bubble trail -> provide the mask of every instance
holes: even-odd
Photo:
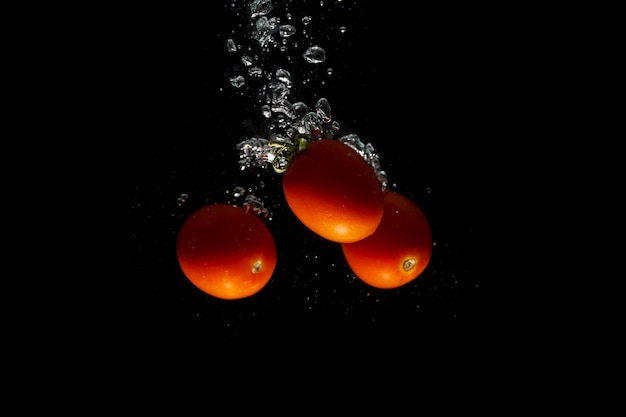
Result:
[[[295,83],[291,70],[283,66],[283,58],[294,66],[300,75],[304,66],[330,74],[336,72],[330,68],[323,69],[327,58],[325,47],[316,43],[302,46],[298,39],[312,40],[310,30],[316,28],[310,15],[303,16],[300,21],[294,19],[291,13],[277,10],[271,0],[254,0],[249,3],[249,30],[242,45],[237,45],[231,37],[227,42],[227,51],[231,53],[240,52],[239,60],[247,72],[230,76],[232,87],[241,90],[245,84],[250,87],[259,103],[259,110],[266,127],[266,133],[245,139],[235,145],[239,153],[238,163],[241,170],[260,169],[272,169],[280,173],[284,172],[298,149],[297,139],[305,136],[311,140],[326,138],[337,139],[356,150],[371,166],[384,189],[389,188],[386,172],[382,169],[378,153],[371,143],[363,143],[357,134],[342,132],[341,123],[332,117],[330,101],[325,97],[318,98],[313,107],[291,97]],[[304,59],[300,61],[293,55],[297,50]],[[343,24],[338,31],[343,34],[347,29]]]

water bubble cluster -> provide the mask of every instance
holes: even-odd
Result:
[[[229,80],[234,88],[241,89],[252,80],[261,81],[255,95],[260,102],[260,111],[267,127],[262,136],[248,138],[237,144],[236,148],[239,152],[239,166],[241,170],[272,167],[278,172],[282,172],[286,169],[298,146],[297,139],[305,136],[311,140],[323,138],[335,138],[356,150],[374,169],[383,189],[388,187],[386,172],[382,170],[378,154],[371,143],[364,144],[356,134],[344,134],[341,130],[341,124],[332,118],[330,102],[325,97],[319,98],[312,107],[301,101],[292,100],[291,93],[294,83],[291,72],[278,63],[280,59],[272,60],[272,65],[267,64],[262,58],[274,50],[283,55],[289,45],[297,46],[296,35],[299,31],[304,32],[306,27],[311,27],[312,16],[304,16],[301,20],[302,28],[296,28],[297,22],[290,13],[286,13],[286,22],[277,16],[271,16],[274,9],[272,0],[253,0],[250,4],[250,31],[247,46],[238,46],[232,38],[227,41],[227,50],[232,53],[241,52],[240,61],[246,73],[232,76]],[[313,44],[305,47],[300,53],[306,63],[317,67],[326,62],[326,51],[321,45]],[[332,74],[332,69],[326,68],[326,74]],[[345,32],[345,26],[341,26],[340,31]]]
[[[280,17],[271,15],[274,9],[272,0],[253,0],[250,4],[249,14],[250,18],[247,35],[238,42],[233,38],[226,39],[226,50],[232,54],[237,52],[241,53],[240,62],[243,66],[238,65],[232,66],[235,73],[229,77],[231,84],[238,89],[244,86],[250,79],[267,80],[267,84],[260,85],[257,92],[259,100],[268,105],[270,100],[276,99],[275,94],[285,95],[276,89],[282,89],[280,83],[284,83],[286,88],[290,88],[292,83],[291,76],[287,71],[276,64],[278,60],[273,60],[271,68],[261,62],[255,62],[268,57],[270,53],[275,52],[283,54],[280,58],[286,58],[291,62],[291,57],[283,55],[291,49],[296,48],[304,58],[305,62],[315,65],[320,65],[326,61],[326,51],[321,45],[301,45],[302,40],[309,40],[304,28],[312,20],[310,16],[304,16],[301,21],[302,27],[298,28],[290,13],[286,13],[285,20]],[[301,36],[295,36],[300,32]]]
[[[243,206],[246,210],[246,212],[250,212],[258,216],[261,216],[267,219],[270,215],[270,211],[265,207],[264,203],[261,199],[256,196],[252,194],[245,195],[245,200]]]
[[[189,198],[189,195],[185,193],[183,193],[177,198],[177,202],[178,206],[181,206],[186,203]]]
[[[254,18],[261,16],[265,16],[266,15],[273,10],[273,5],[271,0],[253,0],[251,3],[251,17]]]
[[[232,196],[238,199],[243,197],[244,201],[241,205],[247,212],[266,218],[271,219],[271,214],[270,210],[266,207],[262,199],[251,192],[252,190],[247,190],[243,187],[239,186],[235,186],[232,191]]]
[[[379,181],[381,183],[383,190],[388,189],[388,181],[386,172],[382,168],[379,158],[379,155],[373,145],[369,143],[364,144],[357,134],[348,134],[338,138],[338,140],[348,145],[354,149],[368,162],[375,172]]]

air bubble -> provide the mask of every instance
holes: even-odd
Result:
[[[239,186],[238,186],[233,189],[233,196],[237,198],[238,198],[245,194],[245,190],[243,187]]]
[[[188,199],[189,198],[188,194],[184,193],[183,193],[177,198],[177,202],[178,206],[180,206],[184,204]]]
[[[226,47],[228,52],[235,52],[237,51],[237,47],[233,39],[229,39],[228,38]]]
[[[294,26],[286,24],[279,27],[279,33],[281,37],[286,38],[290,37],[296,33],[296,30]]]
[[[239,88],[242,87],[245,83],[245,79],[243,76],[239,75],[240,76],[237,76],[230,78],[231,86],[232,84],[235,88]]]
[[[276,78],[283,83],[289,88],[292,84],[292,77],[289,71],[286,70],[282,68],[280,68],[276,70]]]
[[[253,64],[253,60],[249,55],[245,55],[245,54],[241,56],[241,61],[244,66],[250,66]]]
[[[263,74],[263,70],[259,67],[253,67],[248,70],[248,74],[253,77],[260,78],[261,78]]]
[[[252,194],[248,194],[245,198],[245,202],[243,203],[243,207],[247,213],[251,213],[258,216],[261,216],[265,218],[271,217],[270,211],[264,205],[263,201],[258,197]]]
[[[326,61],[326,53],[324,49],[319,46],[315,45],[308,48],[303,55],[304,58],[307,63],[316,64],[320,64]]]

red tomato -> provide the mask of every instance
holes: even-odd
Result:
[[[394,288],[404,285],[413,280],[423,272],[429,263],[432,253],[432,235],[429,223],[425,215],[419,207],[408,198],[396,192],[387,192],[384,197],[385,205],[383,218],[377,230],[370,236],[357,242],[342,244],[342,250],[349,266],[358,278],[371,286],[385,289]]]
[[[274,238],[264,222],[253,214],[247,213],[244,208],[225,204],[217,204],[203,207],[195,212],[185,221],[180,230],[177,242],[177,254],[179,263],[186,277],[198,288],[208,294],[221,299],[238,299],[250,296],[261,290],[270,280],[277,262],[277,252]]]
[[[296,155],[283,175],[283,189],[286,200],[293,213],[304,225],[317,234],[331,241],[338,242],[356,242],[374,233],[383,216],[384,204],[382,187],[372,167],[353,149],[347,145],[334,139],[320,139],[314,141],[303,151]]]

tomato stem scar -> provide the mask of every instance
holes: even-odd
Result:
[[[413,258],[407,258],[403,263],[403,270],[408,272],[414,268],[416,264],[416,260]]]

